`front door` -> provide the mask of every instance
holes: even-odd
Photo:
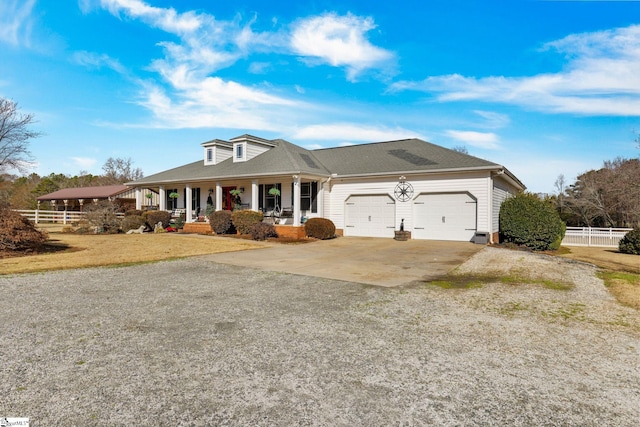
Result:
[[[231,191],[236,189],[235,185],[234,187],[222,187],[222,209],[232,211],[234,208],[234,198],[232,194],[230,193]]]

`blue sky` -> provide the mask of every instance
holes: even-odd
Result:
[[[603,160],[640,155],[633,134],[640,129],[640,1],[467,1],[449,0],[376,2],[348,0],[326,1],[96,0],[1,0],[0,5],[0,96],[17,100],[22,111],[34,114],[38,122],[33,128],[45,134],[31,143],[34,172],[75,174],[85,171],[97,174],[108,157],[129,158],[148,175],[202,158],[201,143],[215,138],[226,139],[246,133],[267,138],[281,138],[308,148],[326,147],[416,137],[450,148],[465,146],[471,154],[506,166],[534,192],[554,192],[554,181],[562,173],[571,183],[579,173],[601,167]]]

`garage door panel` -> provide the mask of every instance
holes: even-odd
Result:
[[[387,195],[355,195],[348,198],[345,204],[345,226],[344,233],[348,236],[379,237],[393,237],[395,225],[395,203],[392,198]]]
[[[477,215],[476,210],[477,202],[467,193],[448,193],[446,194],[423,194],[417,197],[414,203],[414,228],[413,237],[419,239],[471,241],[475,234]]]

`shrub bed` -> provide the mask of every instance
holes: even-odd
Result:
[[[265,240],[270,237],[278,237],[275,227],[271,224],[260,222],[252,225],[250,232],[251,236],[252,236],[253,240]]]
[[[130,230],[138,229],[141,226],[145,226],[145,220],[142,216],[138,215],[126,215],[126,214],[121,223],[121,229],[124,233]]]
[[[629,232],[620,240],[619,245],[619,251],[623,253],[630,254],[640,255],[640,229],[636,228]]]
[[[216,234],[226,234],[231,232],[233,228],[232,217],[232,212],[227,210],[222,210],[218,211],[214,211],[209,217],[209,220],[211,228]]]
[[[165,227],[169,226],[171,217],[171,213],[167,211],[157,210],[153,210],[151,211],[147,211],[142,214],[142,216],[149,225],[153,227],[158,223],[161,222],[164,228]]]
[[[233,225],[239,234],[251,234],[252,227],[256,224],[262,222],[264,216],[262,212],[255,211],[249,210],[240,210],[238,211],[234,211],[231,216]]]
[[[311,218],[304,223],[305,232],[306,236],[323,240],[333,238],[335,237],[335,231],[336,229],[334,224],[331,220],[324,218]]]
[[[511,243],[538,251],[547,250],[557,250],[560,246],[566,230],[566,226],[555,209],[550,203],[540,200],[537,196],[527,193],[521,193],[509,198],[502,203],[499,216],[499,224],[501,239],[504,243]]]

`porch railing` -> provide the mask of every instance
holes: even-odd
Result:
[[[581,246],[604,247],[618,247],[620,240],[632,229],[628,228],[605,228],[583,227],[567,227],[566,233],[561,245],[570,246]]]
[[[84,212],[72,211],[35,210],[14,210],[35,223],[57,223],[66,224],[76,222],[81,220],[85,214]],[[117,213],[118,217],[123,218],[125,214]]]

